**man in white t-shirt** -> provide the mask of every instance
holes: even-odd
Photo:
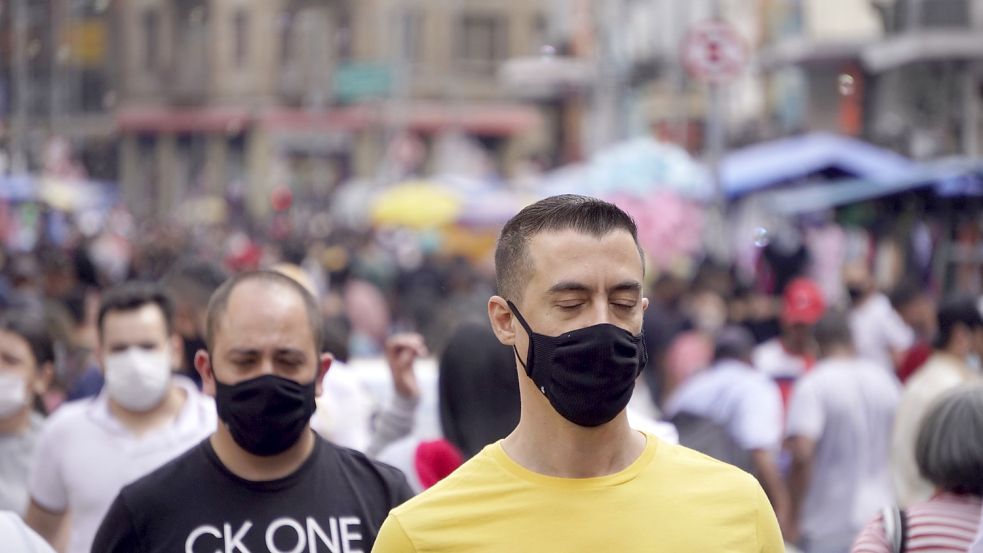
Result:
[[[899,406],[893,432],[891,467],[895,493],[900,504],[904,506],[929,499],[935,493],[935,486],[922,476],[915,459],[916,439],[921,424],[932,403],[947,390],[982,377],[978,369],[973,368],[968,361],[973,355],[983,354],[983,317],[972,298],[954,298],[946,301],[940,308],[938,315],[938,333],[935,350],[919,371],[907,381]]]
[[[671,419],[678,414],[685,413],[708,419],[725,428],[734,443],[750,456],[750,468],[761,483],[770,500],[782,527],[787,526],[788,502],[787,491],[777,466],[777,455],[781,447],[783,416],[781,398],[778,385],[751,365],[751,355],[754,344],[753,336],[742,327],[727,327],[721,331],[716,341],[713,365],[690,378],[670,397],[666,407],[666,415]]]
[[[870,274],[863,265],[855,264],[848,267],[844,273],[844,280],[850,299],[851,307],[849,315],[849,322],[856,350],[859,356],[875,362],[893,373],[902,362],[906,353],[915,342],[915,332],[907,325],[891,304],[887,296],[877,290]]]
[[[856,535],[878,510],[893,502],[889,472],[891,429],[900,394],[900,386],[893,374],[856,354],[846,317],[832,312],[816,326],[816,337],[822,358],[813,370],[796,384],[789,407],[786,429],[786,447],[791,451],[793,460],[789,480],[794,526],[788,541],[797,542],[806,553],[848,552]]]
[[[214,430],[217,419],[213,400],[201,394],[191,380],[172,374],[178,362],[180,340],[172,329],[172,303],[158,286],[143,283],[127,283],[109,291],[103,298],[98,318],[100,336],[98,356],[106,378],[106,386],[97,397],[70,403],[62,407],[46,422],[39,439],[29,481],[30,503],[26,519],[29,525],[57,549],[71,553],[89,553],[96,530],[110,505],[122,487],[148,473],[198,443]],[[67,535],[68,544],[60,543]]]
[[[814,282],[805,278],[797,278],[788,284],[784,290],[781,317],[781,335],[761,344],[754,350],[752,358],[754,367],[771,378],[778,384],[785,405],[796,381],[810,370],[815,362],[815,347],[813,335],[813,328],[825,311],[825,301],[821,288]]]

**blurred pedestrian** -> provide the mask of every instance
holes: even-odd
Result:
[[[872,276],[863,263],[851,263],[844,271],[844,281],[850,300],[849,323],[858,355],[881,365],[884,369],[894,373],[904,360],[904,356],[914,343],[915,339],[914,333],[892,306],[890,300],[877,289]]]
[[[207,307],[210,297],[219,286],[226,280],[227,276],[220,266],[209,261],[191,258],[181,259],[165,273],[161,280],[161,284],[174,300],[175,310],[174,319],[175,331],[180,335],[182,342],[182,353],[179,373],[188,377],[201,387],[200,377],[194,366],[196,352],[205,348],[204,331],[207,314]]]
[[[900,387],[894,376],[875,363],[859,357],[854,347],[846,317],[833,311],[820,320],[815,332],[822,360],[796,384],[789,406],[786,430],[786,446],[792,453],[792,463],[789,484],[792,505],[790,541],[798,543],[806,553],[842,553],[848,551],[857,533],[878,509],[891,502],[892,496],[888,467],[891,429],[900,393]]]
[[[310,422],[323,377],[331,365],[331,355],[321,353],[324,325],[314,298],[294,280],[271,270],[238,274],[219,287],[210,301],[206,329],[207,350],[199,351],[195,360],[207,393],[215,397],[221,423],[211,436],[165,466],[121,490],[102,523],[92,549],[101,553],[197,551],[275,551],[290,547],[294,550],[368,551],[388,511],[412,495],[403,476],[396,469],[370,460],[359,452],[332,445],[312,432]]]
[[[0,543],[4,544],[4,553],[54,553],[54,549],[30,528],[23,521],[17,513],[0,510]]]
[[[897,370],[898,379],[903,383],[922,367],[933,352],[932,344],[937,331],[937,309],[935,301],[924,288],[916,283],[905,283],[898,287],[891,296],[891,303],[902,319],[912,330],[914,334],[914,343],[905,353]]]
[[[918,372],[906,383],[895,423],[892,442],[892,474],[895,494],[903,507],[929,498],[933,492],[934,486],[920,473],[916,463],[915,448],[918,430],[931,403],[946,390],[981,378],[981,372],[972,366],[969,358],[983,354],[983,317],[973,297],[953,297],[942,303],[938,315],[938,333],[935,352]]]
[[[695,375],[677,390],[667,404],[666,415],[677,427],[682,445],[690,447],[751,472],[759,479],[774,508],[782,527],[787,526],[788,494],[777,464],[777,455],[781,448],[783,414],[780,392],[774,382],[751,365],[751,358],[754,340],[749,331],[741,327],[725,327],[716,339],[713,365]],[[707,436],[691,435],[687,429],[709,428],[701,421],[707,421],[726,430],[722,439],[711,431]]]
[[[30,464],[41,430],[44,419],[40,399],[50,384],[54,375],[54,343],[41,318],[18,311],[7,311],[0,319],[0,510],[12,511],[22,516],[26,513],[29,499],[27,485]]]
[[[487,322],[479,323],[461,324],[451,338],[440,358],[438,388],[441,426],[445,437],[461,451],[465,458],[471,458],[486,446],[507,436],[515,427],[519,420],[519,391],[512,349],[499,342]]]
[[[967,551],[979,529],[983,496],[983,414],[983,386],[979,384],[951,390],[939,397],[928,410],[918,432],[915,455],[919,471],[933,485],[933,495],[929,499],[911,504],[906,509],[889,508],[869,522],[854,543],[852,553],[889,553],[908,551]],[[898,548],[894,544],[906,544]]]
[[[98,314],[99,344],[98,358],[105,373],[106,384],[99,396],[62,406],[44,425],[34,457],[29,483],[31,498],[26,520],[41,536],[54,546],[68,524],[67,553],[89,553],[99,523],[119,490],[126,484],[150,472],[201,440],[215,428],[216,416],[213,400],[202,395],[190,380],[172,374],[180,344],[172,325],[173,308],[169,297],[156,285],[131,281],[110,290],[103,297]]]
[[[816,358],[816,347],[813,328],[823,315],[826,308],[821,289],[815,282],[805,278],[799,278],[790,282],[786,287],[783,295],[780,319],[781,332],[779,336],[761,344],[754,350],[752,358],[754,366],[775,381],[779,386],[784,405],[788,405],[788,400],[796,381],[812,369]]]
[[[730,466],[630,428],[626,408],[636,380],[647,361],[640,331],[647,299],[642,296],[643,262],[634,221],[614,205],[583,196],[553,196],[525,208],[505,225],[496,249],[497,294],[488,300],[488,314],[498,340],[514,349],[521,404],[519,425],[508,437],[483,449],[449,477],[389,514],[373,551],[383,553],[421,551],[721,551],[781,552],[780,532],[767,498],[754,478]]]

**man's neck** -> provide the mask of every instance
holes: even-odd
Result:
[[[122,406],[110,397],[109,406],[111,414],[126,428],[136,435],[141,436],[151,431],[172,423],[181,411],[185,403],[189,400],[187,391],[172,383],[163,400],[156,407],[144,412],[131,411]]]
[[[220,421],[218,429],[210,438],[211,445],[222,464],[235,475],[246,480],[258,482],[275,480],[289,476],[298,470],[313,452],[316,442],[316,437],[310,429],[304,432],[299,440],[287,450],[279,454],[271,456],[258,456],[245,451],[234,441],[226,425]]]
[[[644,435],[630,428],[625,411],[609,423],[595,428],[584,428],[565,421],[558,421],[559,415],[553,413],[538,417],[524,409],[518,426],[503,442],[503,447],[511,459],[533,472],[549,476],[565,478],[588,478],[614,474],[627,468],[643,453],[647,441]]]
[[[21,434],[29,428],[31,420],[31,409],[29,406],[24,408],[16,414],[10,417],[4,419],[0,419],[0,435],[11,436],[9,435]]]

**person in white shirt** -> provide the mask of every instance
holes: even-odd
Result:
[[[17,513],[6,511],[0,511],[0,544],[3,544],[5,553],[54,553],[53,549],[45,541],[26,525]]]
[[[157,285],[132,282],[106,292],[98,314],[99,348],[97,355],[105,373],[106,385],[97,397],[70,403],[60,408],[45,424],[39,439],[29,479],[30,502],[26,518],[29,525],[57,549],[71,553],[88,553],[97,528],[113,500],[123,486],[141,477],[200,442],[215,429],[217,417],[213,400],[201,394],[191,381],[172,372],[179,362],[180,338],[172,331],[173,306],[167,295]]]
[[[915,444],[919,427],[932,402],[949,389],[971,381],[980,379],[983,375],[967,361],[974,355],[983,354],[983,317],[972,298],[952,298],[944,302],[938,313],[938,333],[935,351],[918,372],[907,381],[898,410],[893,433],[891,469],[896,496],[902,506],[926,500],[933,494],[934,486],[921,475],[915,459]]]
[[[761,483],[772,504],[782,528],[787,525],[788,505],[787,491],[777,466],[777,455],[781,448],[783,416],[781,398],[778,385],[751,365],[751,356],[754,345],[753,336],[746,329],[739,327],[727,327],[722,330],[716,340],[713,365],[695,375],[681,386],[667,402],[666,414],[670,419],[680,413],[687,413],[708,419],[725,428],[738,447],[750,454],[750,468]]]
[[[878,511],[893,500],[888,469],[891,429],[900,394],[900,386],[894,375],[872,362],[857,356],[845,315],[833,312],[824,317],[816,327],[816,337],[822,358],[813,370],[796,384],[789,407],[786,429],[786,447],[792,454],[792,465],[789,477],[793,526],[787,536],[807,553],[847,552],[857,534]]]
[[[861,264],[852,264],[844,270],[844,280],[850,299],[849,323],[858,355],[875,362],[893,373],[902,362],[906,353],[915,342],[915,332],[909,327],[895,310],[887,296],[877,290],[869,271]]]
[[[806,278],[797,278],[788,284],[783,293],[781,320],[781,335],[763,343],[754,350],[752,358],[754,367],[774,380],[778,385],[785,405],[797,380],[811,369],[815,362],[815,343],[813,335],[814,326],[824,314],[826,307],[822,291],[816,283]]]

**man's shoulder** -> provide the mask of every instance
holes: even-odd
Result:
[[[86,398],[65,403],[62,405],[44,421],[42,428],[42,435],[47,439],[60,440],[70,436],[74,436],[88,428],[94,427],[94,422],[91,416],[91,411],[95,406],[96,398]]]
[[[495,470],[496,465],[491,449],[500,446],[496,444],[492,444],[481,450],[477,455],[466,461],[451,474],[420,494],[393,510],[393,514],[399,516],[418,513],[426,513],[452,505],[457,505],[462,501],[482,501],[472,491],[482,489],[491,481],[502,482],[505,473]]]
[[[162,498],[172,496],[172,492],[188,482],[199,483],[203,480],[199,469],[208,466],[207,455],[204,450],[205,445],[203,441],[133,482],[123,487],[121,494],[130,504],[140,505],[152,500],[156,497]]]
[[[374,474],[387,483],[395,485],[405,481],[405,477],[400,470],[386,463],[370,458],[363,452],[333,443],[318,436],[318,443],[327,455],[334,455],[340,465],[345,469]]]
[[[665,443],[660,445],[661,461],[657,466],[657,470],[669,472],[681,478],[694,477],[702,479],[711,478],[724,485],[718,489],[752,493],[754,477],[737,467],[685,446]]]

